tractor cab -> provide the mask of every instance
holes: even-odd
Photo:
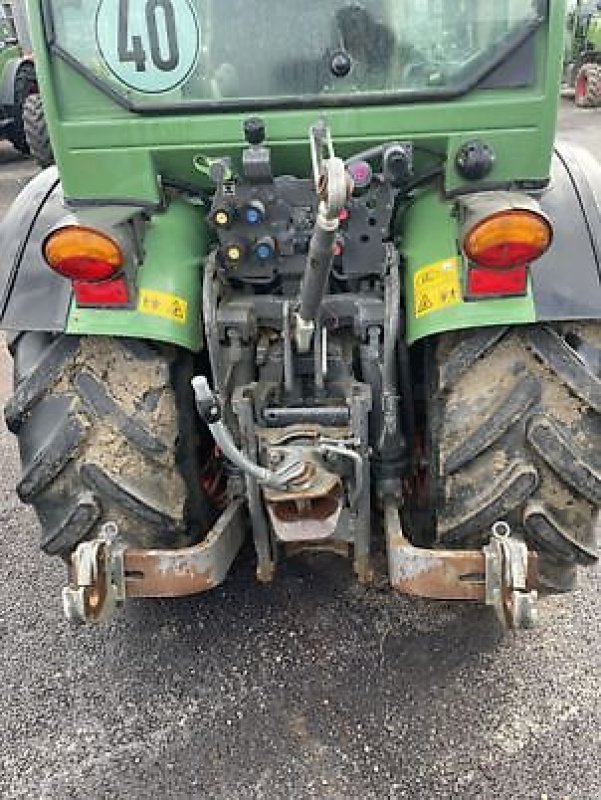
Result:
[[[224,15],[222,3],[211,1],[166,0],[160,3],[106,2],[55,0],[50,5],[54,51],[84,73],[94,77],[105,90],[117,92],[123,100],[138,108],[186,106],[203,110],[241,106],[311,104],[312,98],[321,105],[337,104],[342,96],[356,105],[375,95],[402,96],[439,91],[454,92],[491,69],[504,53],[542,20],[541,4],[504,2],[493,9],[490,3],[407,2],[403,0],[373,0],[361,3],[338,0],[328,3],[311,0],[304,3],[297,25],[291,24],[291,7],[285,3],[275,5],[264,0],[249,5],[239,0],[231,0]],[[94,26],[77,24],[77,17],[94,20]]]

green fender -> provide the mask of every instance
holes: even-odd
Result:
[[[427,191],[414,201],[404,214],[400,231],[401,249],[405,262],[407,338],[410,343],[431,335],[447,331],[485,326],[601,319],[601,167],[586,151],[571,145],[556,145],[552,163],[551,179],[547,188],[534,195],[551,222],[554,232],[551,246],[545,255],[530,266],[528,294],[517,298],[464,301],[465,264],[459,250],[455,203],[432,191]]]
[[[20,67],[25,62],[31,59],[24,59],[19,46],[10,46],[0,50],[0,106],[5,107],[12,107],[15,102],[15,80]]]
[[[115,310],[88,308],[79,308],[73,298],[68,316],[66,329],[68,333],[137,337],[172,343],[193,351],[199,351],[202,342],[200,308],[202,264],[207,250],[208,234],[203,214],[199,208],[184,201],[176,200],[171,203],[166,211],[154,215],[149,223],[144,240],[144,259],[136,274],[137,308],[129,310]]]
[[[535,314],[531,288],[526,297],[464,302],[461,297],[465,272],[463,260],[459,255],[457,222],[453,214],[453,204],[445,201],[436,193],[428,192],[409,207],[403,219],[402,250],[405,262],[406,310],[407,339],[410,344],[422,338],[446,331],[499,324],[521,324],[535,321]]]

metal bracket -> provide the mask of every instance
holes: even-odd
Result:
[[[118,529],[115,523],[106,523],[97,539],[79,544],[72,556],[69,585],[63,589],[64,612],[69,621],[81,623],[87,622],[98,623],[108,620],[114,611],[130,597],[172,597],[192,595],[212,589],[223,581],[243,542],[247,524],[246,500],[238,497],[226,508],[201,543],[192,546],[176,549],[157,549],[139,550],[127,547],[118,537]]]
[[[533,627],[537,619],[537,591],[528,589],[529,579],[528,549],[525,543],[511,538],[511,531],[507,522],[499,521],[492,526],[492,534],[489,544],[483,548],[485,560],[485,604],[493,607],[501,623],[506,627],[514,629]]]
[[[385,516],[390,579],[392,587],[404,594],[434,599],[479,601],[493,607],[503,626],[510,629],[531,627],[535,623],[537,593],[534,589],[537,579],[537,555],[528,550],[524,543],[511,538],[509,526],[502,521],[494,524],[490,543],[481,550],[446,550],[414,547],[403,535],[398,508],[395,503],[391,502],[386,505]]]
[[[79,544],[72,556],[70,584],[62,590],[64,614],[69,621],[77,623],[91,622],[98,623],[108,620],[116,608],[124,602],[126,595],[124,561],[124,544],[118,540],[118,525],[113,522],[106,522],[97,539]]]

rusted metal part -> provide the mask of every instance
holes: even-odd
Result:
[[[403,535],[398,508],[390,502],[385,509],[390,582],[393,587],[401,593],[434,599],[455,600],[474,600],[484,602],[485,596],[485,558],[482,551],[438,550],[413,547]]]
[[[405,594],[433,599],[478,601],[494,606],[500,620],[508,627],[529,627],[535,620],[537,565],[536,554],[529,552],[523,543],[513,540],[505,533],[502,539],[494,529],[489,549],[468,551],[416,548],[403,536],[398,509],[394,503],[388,503],[385,510],[385,518],[388,552],[390,581],[393,588]]]
[[[329,539],[333,536],[336,530],[342,509],[342,503],[338,486],[335,493],[325,497],[293,502],[288,500],[281,503],[266,502],[267,510],[274,534],[278,540],[285,543],[296,542],[312,542]]]
[[[266,486],[262,488],[265,505],[274,535],[280,542],[310,541],[327,539],[334,536],[342,508],[342,492],[340,476],[327,468],[322,457],[316,450],[313,444],[307,445],[279,446],[269,449],[268,456],[270,463],[278,463],[278,470],[285,469],[288,464],[301,464],[302,468],[295,479],[290,482],[286,488],[275,488]]]
[[[285,469],[290,464],[299,464],[303,467],[285,488],[263,487],[263,492],[266,502],[277,503],[288,501],[294,502],[323,497],[330,494],[341,483],[340,476],[325,468],[322,460],[312,447],[279,448],[270,452],[270,455],[279,454],[281,458],[281,464],[278,468],[278,472]]]
[[[173,550],[142,550],[126,549],[124,554],[126,597],[173,597],[191,595],[212,589],[223,581],[242,544],[246,525],[244,500],[240,498],[227,507],[218,519],[206,538],[199,545]]]
[[[351,430],[347,427],[332,427],[311,423],[298,423],[282,428],[276,428],[256,427],[256,434],[261,448],[277,447],[290,445],[299,440],[309,442],[317,440],[325,435],[330,438],[343,440],[349,437]]]
[[[115,609],[129,597],[175,597],[203,592],[221,583],[243,542],[246,522],[246,507],[244,499],[237,499],[223,512],[203,542],[195,546],[174,550],[140,550],[128,549],[118,536],[118,529],[116,523],[107,523],[96,540],[81,543],[72,555],[69,585],[63,589],[64,612],[69,621],[98,623],[108,620]]]
[[[69,571],[69,585],[64,588],[62,594],[64,615],[70,621],[76,623],[90,622],[99,623],[109,619],[116,607],[122,604],[125,598],[125,588],[123,568],[123,544],[117,540],[118,530],[116,523],[106,522],[96,540],[81,543],[73,553]]]
[[[327,553],[346,558],[350,558],[351,548],[350,542],[340,539],[331,538],[323,540],[296,542],[292,542],[284,544],[286,557],[293,557],[306,552],[313,553]]]
[[[532,588],[537,582],[536,557],[530,558],[525,543],[512,539],[509,525],[505,522],[499,521],[493,525],[491,539],[484,549],[486,564],[486,585],[485,602],[494,608],[500,622],[507,628],[528,628],[535,624],[537,617],[537,592]]]

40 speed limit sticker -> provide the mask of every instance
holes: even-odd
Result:
[[[100,0],[96,17],[96,39],[99,51],[107,67],[119,82],[138,92],[156,94],[173,90],[187,78],[195,66],[200,46],[201,33],[199,21],[190,0]]]

